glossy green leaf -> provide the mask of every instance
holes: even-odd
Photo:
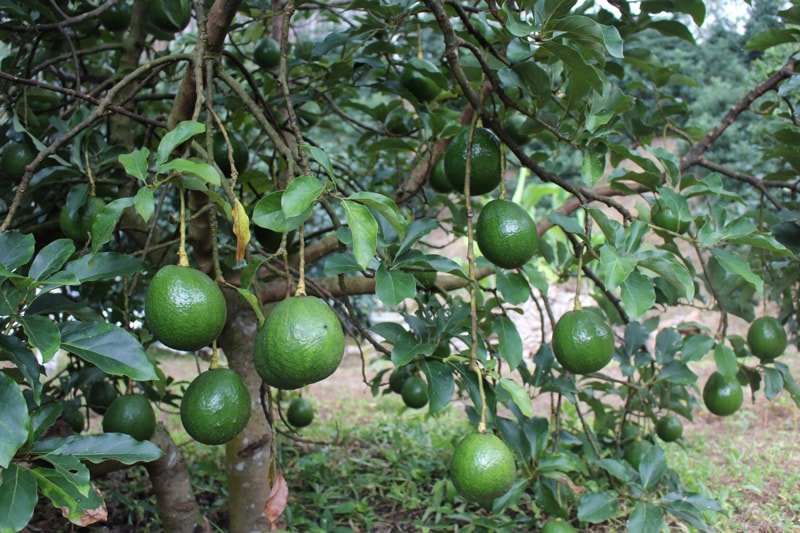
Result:
[[[584,151],[581,167],[581,174],[585,182],[591,185],[594,185],[603,178],[605,170],[606,160],[606,151],[604,147],[594,147]]]
[[[141,187],[136,193],[134,197],[134,206],[137,212],[142,218],[144,222],[148,222],[154,213],[155,207],[155,202],[152,189],[145,187]]]
[[[43,363],[50,361],[56,354],[60,346],[60,332],[58,326],[50,319],[44,316],[32,314],[28,314],[19,317],[18,320],[22,326],[29,343],[33,347],[39,350]]]
[[[581,496],[579,501],[577,515],[579,520],[592,523],[601,523],[615,516],[618,511],[618,497],[617,493],[613,491],[595,492],[586,491]]]
[[[36,479],[30,470],[12,463],[7,469],[0,471],[0,510],[0,529],[3,533],[21,531],[33,517],[34,509],[38,500],[38,495]]]
[[[5,372],[0,372],[0,411],[0,468],[8,468],[11,461],[19,448],[27,441],[30,422],[27,405],[19,385],[9,376]]]
[[[740,276],[754,287],[758,293],[763,293],[763,280],[751,270],[750,266],[745,259],[740,256],[726,250],[715,248],[710,251],[723,268],[729,273]]]
[[[119,220],[125,210],[133,205],[134,199],[130,197],[119,198],[105,205],[98,214],[92,225],[92,232],[91,249],[93,253],[98,252],[104,245],[110,241],[117,226]]]
[[[317,147],[308,144],[304,144],[303,147],[308,151],[311,156],[325,171],[333,182],[336,183],[335,175],[333,169],[332,164],[328,155],[325,151]]]
[[[431,355],[435,347],[433,343],[420,341],[413,333],[406,331],[396,337],[392,351],[391,358],[394,365],[398,367],[406,365],[417,357],[422,355],[424,356]]]
[[[640,501],[636,503],[633,513],[629,517],[627,525],[629,533],[649,533],[663,530],[664,524],[664,511],[658,506],[644,501]]]
[[[57,239],[41,249],[32,262],[28,275],[32,278],[41,282],[62,268],[75,251],[75,245],[71,239]]]
[[[10,271],[28,263],[35,253],[35,239],[33,234],[24,234],[14,231],[11,231],[0,234],[0,264]]]
[[[695,334],[685,338],[683,347],[681,360],[688,363],[688,362],[697,361],[703,358],[711,351],[715,344],[714,339],[704,334]]]
[[[35,402],[39,402],[42,389],[40,374],[43,370],[37,359],[36,355],[19,339],[13,336],[0,335],[0,351],[5,359],[11,362],[21,373],[29,386],[33,389]]]
[[[318,198],[324,188],[323,184],[317,179],[311,176],[300,176],[291,181],[285,190],[281,198],[281,207],[287,219],[301,215],[309,209]]]
[[[496,272],[496,283],[498,291],[502,294],[505,301],[513,305],[519,305],[524,303],[530,299],[531,295],[531,289],[526,278],[521,273],[512,271],[500,270]]]
[[[158,376],[142,345],[130,334],[116,325],[98,322],[68,322],[60,324],[61,334],[61,347],[70,352],[97,366],[108,374],[126,376],[137,381],[157,380]]]
[[[108,460],[116,460],[124,464],[129,465],[139,462],[147,462],[159,459],[164,454],[156,445],[149,441],[139,441],[128,435],[117,433],[110,433],[106,434],[47,438],[33,444],[32,452],[43,456],[46,461],[50,455],[64,455],[73,456],[78,459],[98,464]]]
[[[774,368],[768,367],[764,367],[764,393],[766,398],[770,401],[774,400],[784,388],[784,380],[781,372]]]
[[[175,149],[197,135],[205,132],[205,125],[199,122],[193,121],[183,121],[178,124],[171,130],[164,135],[160,142],[158,147],[156,165],[159,169],[159,173],[163,171],[161,168]]]
[[[667,470],[667,465],[663,449],[659,445],[654,445],[648,447],[642,458],[638,468],[642,485],[646,489],[654,487],[661,479]]]
[[[310,206],[303,212],[299,215],[287,218],[282,209],[282,201],[283,191],[276,191],[265,196],[256,203],[251,220],[255,225],[276,231],[281,233],[291,231],[301,226],[312,213],[312,207]]]
[[[800,31],[795,28],[773,28],[764,30],[752,36],[745,44],[745,50],[763,51],[782,44],[791,43],[797,43],[800,38]]]
[[[353,253],[357,262],[363,269],[367,269],[374,257],[377,246],[377,240],[378,226],[373,216],[367,207],[359,203],[348,201],[343,201],[342,204],[347,214],[347,221],[353,236]]]
[[[95,254],[85,255],[66,264],[64,270],[73,274],[81,283],[102,280],[112,280],[118,277],[132,275],[143,270],[144,262],[139,258],[115,252],[100,252]]]
[[[665,381],[682,385],[690,385],[696,382],[698,378],[697,376],[684,362],[673,360],[663,366],[656,379],[658,381],[664,380]]]
[[[167,162],[157,167],[158,172],[164,174],[175,172],[179,174],[198,178],[206,183],[217,186],[221,186],[221,178],[217,169],[209,163],[200,161],[195,161],[181,158],[177,158]]]
[[[714,357],[717,369],[727,380],[732,380],[735,378],[739,368],[737,359],[735,354],[729,346],[722,344],[717,344],[714,349]]]
[[[613,290],[617,289],[628,277],[634,270],[637,264],[637,258],[630,255],[626,255],[621,251],[607,245],[600,247],[600,255],[601,275],[605,282],[608,289]]]
[[[150,150],[146,148],[140,148],[128,154],[122,154],[118,156],[118,159],[127,173],[144,183],[147,181],[148,171],[148,161],[150,154]]]
[[[382,194],[366,191],[360,191],[350,196],[348,200],[363,204],[369,207],[386,219],[398,235],[398,238],[402,241],[405,237],[407,223],[396,204],[389,198]]]
[[[429,402],[429,409],[431,413],[436,413],[444,409],[451,401],[455,392],[455,383],[453,372],[448,365],[440,361],[427,359],[420,362],[420,368],[426,377]]]
[[[514,322],[508,316],[498,316],[492,320],[491,325],[493,333],[497,336],[498,340],[497,349],[500,355],[508,364],[511,369],[516,369],[522,361],[523,353],[523,346],[521,337]]]
[[[634,271],[621,283],[621,299],[628,314],[631,319],[637,319],[641,317],[652,308],[655,303],[656,298],[655,291],[651,280],[638,272]]]
[[[524,416],[529,418],[533,416],[533,406],[532,401],[526,389],[514,381],[507,378],[501,378],[498,382],[501,388],[508,392],[513,402]]]
[[[395,270],[387,270],[382,263],[378,268],[375,275],[376,294],[381,301],[388,307],[394,307],[398,305],[408,298],[413,298],[416,293],[416,283],[414,275],[410,272]]]

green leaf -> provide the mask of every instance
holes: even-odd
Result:
[[[712,254],[727,272],[740,276],[754,287],[758,293],[764,293],[763,280],[752,271],[749,264],[741,257],[728,251],[715,248],[711,250]]]
[[[621,285],[621,299],[628,314],[631,319],[638,319],[653,307],[656,299],[655,290],[650,279],[644,276],[635,270],[628,277]]]
[[[351,195],[348,199],[365,205],[371,208],[387,220],[398,235],[399,240],[403,240],[405,237],[407,225],[406,221],[396,204],[389,198],[384,195],[367,191],[362,191]]]
[[[157,167],[157,173],[167,174],[173,171],[182,175],[193,176],[198,178],[207,183],[217,186],[221,186],[221,178],[219,173],[215,167],[208,162],[195,161],[181,158],[177,158],[167,162]]]
[[[498,350],[501,356],[509,365],[512,370],[517,368],[522,361],[523,353],[523,347],[522,340],[516,327],[512,320],[506,316],[500,316],[492,319],[492,332],[496,334],[498,339]]]
[[[583,228],[576,219],[565,216],[559,213],[550,213],[547,217],[548,220],[554,224],[562,228],[565,232],[570,233],[580,238],[585,241],[588,241],[588,237],[585,233]]]
[[[55,473],[59,474],[75,488],[80,495],[87,496],[91,489],[91,483],[89,470],[79,459],[71,455],[65,455],[51,454],[46,456],[46,461],[51,464]]]
[[[317,200],[324,188],[323,184],[315,178],[311,176],[301,176],[294,179],[286,188],[281,198],[281,208],[284,214],[287,219],[301,215],[312,207],[313,203]]]
[[[620,251],[609,245],[605,245],[600,248],[600,256],[601,274],[609,290],[615,290],[622,284],[635,269],[637,264],[637,259],[635,256],[625,255]]]
[[[681,360],[686,363],[700,360],[704,357],[711,351],[715,344],[714,339],[704,334],[696,334],[685,338],[683,346]]]
[[[406,365],[420,355],[427,356],[432,354],[435,347],[431,342],[423,342],[410,332],[406,331],[396,337],[391,356],[392,361],[397,367]]]
[[[150,150],[147,148],[143,148],[132,151],[130,154],[122,154],[118,156],[118,159],[127,173],[141,181],[142,183],[146,183],[148,174],[148,161],[150,154]]]
[[[618,509],[617,505],[618,495],[615,491],[593,492],[587,492],[582,493],[579,503],[577,515],[579,520],[594,523],[601,523],[611,518],[616,514]]]
[[[108,374],[126,376],[137,381],[157,380],[158,376],[154,367],[142,346],[131,334],[113,324],[98,322],[65,322],[60,325],[61,333],[61,347],[95,365]]]
[[[0,468],[8,468],[11,461],[19,448],[27,441],[30,422],[27,405],[19,386],[11,377],[4,372],[0,372],[0,413]]]
[[[33,347],[39,350],[41,354],[43,363],[50,361],[56,354],[60,346],[60,332],[57,325],[50,319],[44,316],[31,314],[18,317],[18,321],[22,326],[29,343]]]
[[[736,356],[733,350],[725,344],[717,344],[714,349],[714,358],[716,363],[717,369],[723,376],[727,380],[732,380],[735,378],[739,368]]]
[[[598,93],[602,93],[603,89],[603,83],[601,75],[597,68],[586,62],[578,51],[571,47],[552,41],[545,41],[540,44],[541,48],[546,50],[565,64],[568,68],[569,72],[573,78],[587,84]]]
[[[193,121],[183,121],[178,124],[170,131],[166,133],[159,143],[156,164],[160,172],[162,166],[168,159],[171,153],[179,146],[199,134],[205,132],[205,125],[199,122]]]
[[[148,222],[154,213],[155,207],[155,202],[152,189],[145,187],[139,189],[134,197],[134,206],[137,212],[145,222]]]
[[[584,181],[590,185],[594,185],[602,179],[604,175],[606,162],[606,151],[605,146],[597,146],[584,150],[581,168],[581,174]]]
[[[276,191],[263,197],[256,203],[251,220],[255,225],[276,231],[281,233],[291,231],[301,226],[312,213],[312,207],[309,206],[306,211],[296,216],[287,218],[282,209],[282,197],[285,191]]]
[[[763,51],[776,46],[787,43],[796,43],[800,38],[800,32],[795,28],[776,28],[774,29],[766,29],[752,36],[745,45],[745,50],[750,50]]]
[[[60,509],[64,517],[74,524],[84,527],[107,519],[107,511],[102,497],[94,490],[89,490],[86,494],[82,494],[70,479],[66,477],[60,472],[45,468],[34,468],[33,471],[43,494],[52,502],[54,506]]]
[[[56,437],[37,441],[32,448],[32,452],[42,456],[46,461],[50,455],[64,455],[73,456],[78,459],[98,464],[108,460],[115,460],[127,465],[131,465],[140,462],[147,462],[159,459],[164,454],[156,445],[149,441],[139,441],[128,435],[119,433],[108,433],[97,435],[75,435],[67,437]]]
[[[265,318],[260,304],[257,296],[251,292],[244,288],[237,288],[237,291],[244,301],[248,303],[253,310],[256,315],[258,322],[259,326],[263,325]]]
[[[75,245],[71,239],[57,239],[41,249],[32,262],[28,275],[35,280],[41,282],[62,268],[75,251]]]
[[[39,377],[43,369],[39,363],[34,353],[19,339],[13,336],[0,335],[0,354],[5,360],[9,360],[22,374],[27,382],[33,389],[35,402],[39,402],[42,389],[42,385]]]
[[[398,257],[409,249],[423,237],[427,235],[439,226],[438,221],[432,218],[424,218],[415,220],[408,225],[406,230],[405,237],[402,241],[396,254],[396,257]]]
[[[133,205],[134,199],[129,197],[125,197],[114,200],[103,207],[95,219],[92,225],[92,231],[91,250],[94,254],[99,251],[101,247],[110,241],[119,220],[125,210]]]
[[[672,37],[677,37],[693,45],[697,45],[692,33],[685,25],[677,21],[660,19],[661,20],[653,20],[648,23],[648,26],[665,36]]]
[[[33,234],[24,234],[14,231],[10,231],[5,233],[0,234],[0,264],[10,271],[28,263],[35,253],[35,239]]]
[[[683,362],[676,360],[672,360],[663,366],[657,377],[656,381],[665,381],[682,385],[691,385],[697,381],[697,375]]]
[[[416,283],[414,275],[410,272],[394,270],[387,270],[384,264],[380,264],[375,274],[376,294],[381,301],[388,307],[393,307],[398,305],[408,298],[413,298],[416,293]]]
[[[142,271],[144,263],[140,258],[115,252],[101,252],[91,255],[85,255],[66,264],[64,271],[74,274],[81,283],[102,280],[112,280],[121,276],[129,276]]]
[[[616,58],[624,58],[623,47],[623,42],[620,34],[617,28],[613,26],[604,25],[600,25],[603,36],[603,41],[606,49],[609,55]]]
[[[784,387],[784,381],[782,373],[777,369],[769,367],[764,367],[764,393],[766,398],[771,401],[777,397]]]
[[[528,418],[533,417],[533,408],[532,401],[526,389],[511,379],[505,378],[500,378],[499,382],[498,382],[501,388],[508,392],[515,405],[519,408],[521,413]]]
[[[3,533],[20,531],[26,526],[33,516],[35,506],[38,500],[38,495],[36,479],[31,471],[12,463],[7,469],[0,471],[0,521],[0,529]]]
[[[427,389],[429,401],[429,412],[436,413],[444,409],[452,400],[455,390],[455,381],[451,370],[448,365],[440,361],[427,359],[420,362],[420,368],[427,378]]]
[[[663,449],[657,445],[649,446],[642,458],[638,468],[642,484],[645,489],[652,488],[660,481],[667,469],[667,465]]]
[[[311,156],[325,171],[333,182],[336,183],[335,175],[333,169],[329,156],[325,151],[312,145],[304,144],[303,147],[308,151]]]
[[[640,501],[636,503],[633,513],[629,517],[627,526],[629,533],[648,533],[661,531],[664,525],[663,517],[664,513],[660,507],[644,501]]]
[[[525,278],[521,273],[517,272],[500,270],[496,272],[496,283],[498,291],[502,294],[505,301],[513,305],[520,305],[529,300],[531,293],[530,286]]]
[[[367,207],[361,204],[345,200],[342,204],[347,214],[347,222],[353,236],[353,251],[356,261],[363,269],[367,269],[374,257],[377,246],[377,240],[378,226],[373,216]]]
[[[336,276],[340,274],[351,274],[361,272],[361,268],[355,260],[354,256],[350,253],[341,253],[339,254],[332,254],[325,259],[323,272],[325,276]]]

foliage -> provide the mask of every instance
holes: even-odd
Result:
[[[540,514],[586,525],[625,524],[630,531],[656,531],[673,519],[705,531],[719,505],[706,495],[687,489],[650,429],[668,411],[691,420],[699,398],[694,362],[709,358],[726,381],[735,379],[771,400],[784,391],[800,405],[800,391],[785,362],[757,362],[731,322],[750,322],[775,306],[780,323],[796,330],[800,207],[796,206],[798,155],[796,48],[800,38],[800,3],[778,11],[776,2],[757,2],[746,39],[717,27],[713,61],[727,66],[719,79],[699,79],[708,69],[684,70],[707,10],[702,0],[642,3],[636,14],[624,3],[598,7],[563,1],[486,3],[478,8],[440,0],[319,4],[224,0],[175,4],[148,21],[145,2],[132,1],[130,26],[112,31],[97,21],[117,1],[72,1],[55,10],[39,0],[11,0],[0,4],[0,115],[7,123],[3,151],[31,142],[37,154],[18,176],[19,164],[2,181],[3,220],[0,224],[0,356],[5,363],[0,378],[1,529],[16,531],[27,525],[39,491],[80,526],[103,518],[103,504],[82,461],[148,461],[160,456],[155,445],[115,434],[52,436],[65,406],[83,406],[86,387],[108,374],[124,389],[139,387],[154,400],[170,398],[166,378],[144,353],[153,336],[142,321],[143,295],[149,278],[162,264],[189,262],[224,282],[263,322],[263,304],[309,293],[325,298],[359,342],[371,342],[384,362],[424,374],[430,414],[444,411],[456,397],[466,400],[470,423],[499,435],[515,454],[520,472],[512,489],[491,504],[493,514],[511,517],[521,501]],[[614,365],[586,376],[574,376],[556,362],[547,333],[557,319],[547,294],[565,285],[616,328]],[[453,136],[487,129],[502,142],[504,174],[520,176],[490,195],[436,194],[424,185],[430,170]],[[498,270],[476,253],[472,224],[477,212],[495,196],[514,199],[535,218],[539,235],[538,256],[514,271]],[[76,215],[99,198],[105,203],[91,224],[89,242],[60,237],[59,214]],[[399,311],[404,322],[366,323],[350,298],[374,293],[377,304]],[[254,45],[270,35],[281,44],[280,62],[274,70],[255,67]],[[651,209],[656,205],[691,223],[685,235],[654,227]],[[528,303],[538,312],[538,343],[526,344],[515,320]],[[270,253],[249,239],[254,227],[295,235]],[[227,149],[229,169],[213,156],[222,139],[247,139],[247,160]],[[665,324],[659,319],[670,308],[699,310],[709,321]],[[530,142],[503,129],[509,115],[528,119]],[[623,459],[628,445],[652,441],[636,469]],[[402,79],[408,68],[426,79],[424,95]],[[43,369],[63,349],[66,365],[54,378]],[[534,413],[533,399],[554,397],[550,412]],[[442,234],[462,251],[451,254],[433,244]],[[291,465],[278,476],[275,462],[262,479],[291,478]],[[727,62],[742,41],[753,55]],[[370,383],[377,394],[385,386],[382,372]],[[437,282],[423,285],[418,275],[433,272]],[[403,128],[389,127],[399,112]],[[441,504],[445,481],[436,486]]]

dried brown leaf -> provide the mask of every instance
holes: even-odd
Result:
[[[270,494],[264,507],[264,512],[266,517],[270,523],[270,530],[273,531],[277,529],[276,521],[283,513],[287,505],[289,492],[287,483],[281,473],[277,472],[271,488]]]

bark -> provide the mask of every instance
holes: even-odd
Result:
[[[272,433],[261,406],[260,397],[261,379],[255,369],[253,361],[253,349],[258,323],[254,312],[237,293],[227,290],[228,322],[217,342],[227,356],[228,366],[241,376],[251,396],[252,415],[245,429],[232,441],[226,445],[226,470],[229,495],[228,506],[230,521],[228,529],[229,533],[246,533],[268,531],[269,524],[262,510],[270,494],[269,471]]]
[[[191,486],[186,462],[179,449],[164,426],[158,423],[154,436],[150,439],[165,452],[159,460],[146,464],[147,471],[157,497],[157,508],[162,521],[163,530],[173,533],[189,533],[209,531],[208,525],[200,512]]]

